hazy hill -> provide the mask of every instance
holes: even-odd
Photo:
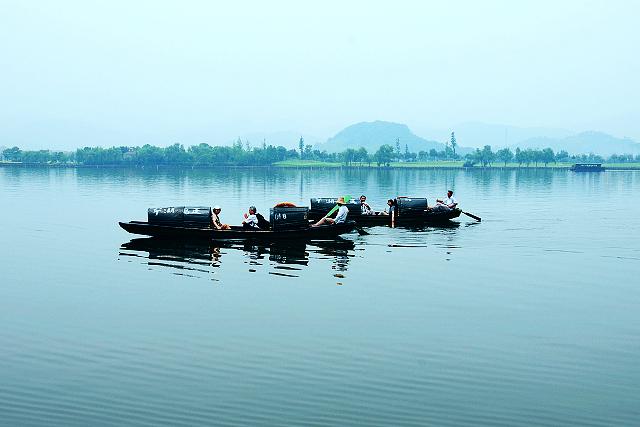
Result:
[[[404,153],[405,146],[406,144],[411,152],[427,151],[434,149],[440,151],[445,149],[445,145],[435,141],[425,139],[416,135],[404,124],[382,121],[375,121],[373,122],[362,122],[347,127],[338,133],[319,148],[332,152],[339,152],[349,148],[355,148],[364,147],[371,153],[377,151],[380,146],[384,144],[388,144],[395,147],[395,141],[399,137],[401,149]]]
[[[607,156],[614,154],[640,154],[640,144],[628,138],[618,138],[608,134],[599,132],[589,131],[570,136],[563,138],[553,138],[543,137],[531,138],[521,142],[518,146],[522,148],[541,148],[550,147],[556,151],[564,150],[572,154],[592,153]]]
[[[606,133],[593,131],[577,133],[565,129],[537,127],[521,127],[475,122],[467,122],[455,126],[450,130],[423,129],[420,133],[432,139],[445,140],[452,130],[455,131],[458,143],[467,147],[481,148],[485,145],[489,145],[495,150],[508,146],[513,149],[517,147],[524,148],[542,148],[551,147],[554,151],[565,150],[572,154],[585,154],[592,153],[607,156],[613,154],[640,154],[640,144],[631,139],[615,137]]]
[[[434,139],[440,141],[446,140],[452,131],[455,131],[458,143],[466,147],[479,148],[489,145],[493,148],[501,148],[507,146],[517,146],[524,141],[533,138],[543,137],[554,138],[565,138],[575,133],[565,129],[538,127],[522,127],[476,122],[466,122],[455,125],[450,129],[420,129],[419,133],[427,138]]]

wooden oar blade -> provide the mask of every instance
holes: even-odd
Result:
[[[359,235],[364,236],[364,235],[368,235],[371,233],[369,233],[361,227],[358,226],[355,228]]]
[[[479,222],[481,222],[481,218],[475,215],[468,212],[462,211],[462,213],[478,221]]]

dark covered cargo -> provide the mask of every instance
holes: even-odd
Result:
[[[208,227],[211,222],[211,209],[208,207],[168,207],[164,208],[148,208],[148,222],[151,224],[162,224],[179,225],[203,227]]]
[[[309,208],[305,207],[275,207],[270,209],[270,220],[271,226],[274,231],[282,230],[301,229],[310,227],[308,219]]]
[[[183,219],[185,225],[189,225],[208,226],[211,222],[211,207],[185,207],[183,213]]]
[[[427,199],[425,198],[401,197],[397,197],[397,211],[399,217],[404,216],[411,216],[424,215],[425,211],[428,207]]]
[[[325,216],[330,210],[336,206],[338,198],[310,198],[311,209],[310,213],[312,218],[320,218]],[[358,199],[351,199],[346,205],[349,211],[349,218],[351,219],[355,216],[361,216],[361,210],[360,203]],[[335,214],[331,215],[335,217]]]

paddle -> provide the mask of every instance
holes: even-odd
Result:
[[[355,228],[359,235],[363,236],[364,235],[368,235],[370,234],[361,227],[357,225],[356,224]],[[340,206],[337,203],[324,217],[323,219],[328,217],[337,210],[338,210]],[[345,202],[349,202],[351,198],[351,196],[343,196]]]
[[[361,227],[356,225],[355,228],[359,235],[363,236],[364,235],[368,235],[370,234]],[[328,217],[339,208],[339,205],[337,205],[329,211],[325,216],[323,219]]]
[[[369,233],[361,227],[356,225],[355,228],[359,235],[364,236],[364,235],[368,235],[371,233]]]
[[[478,221],[479,222],[481,222],[481,218],[475,215],[468,212],[462,211],[460,212]]]

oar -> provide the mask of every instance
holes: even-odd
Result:
[[[355,228],[359,235],[363,236],[364,235],[368,235],[370,234],[361,227],[357,225],[356,224]],[[337,203],[324,217],[324,218],[328,217],[340,207]],[[346,202],[347,198],[351,197],[346,195],[345,200]]]
[[[478,221],[479,222],[481,222],[481,218],[475,215],[468,212],[462,211],[460,212]]]
[[[368,235],[371,233],[369,233],[361,227],[357,225],[356,224],[355,228],[359,235],[364,236],[364,235]]]
[[[370,234],[361,227],[357,225],[356,224],[355,228],[359,235],[363,236],[364,235],[368,235]],[[328,217],[329,216],[339,208],[339,205],[336,204],[325,216],[324,218]]]

